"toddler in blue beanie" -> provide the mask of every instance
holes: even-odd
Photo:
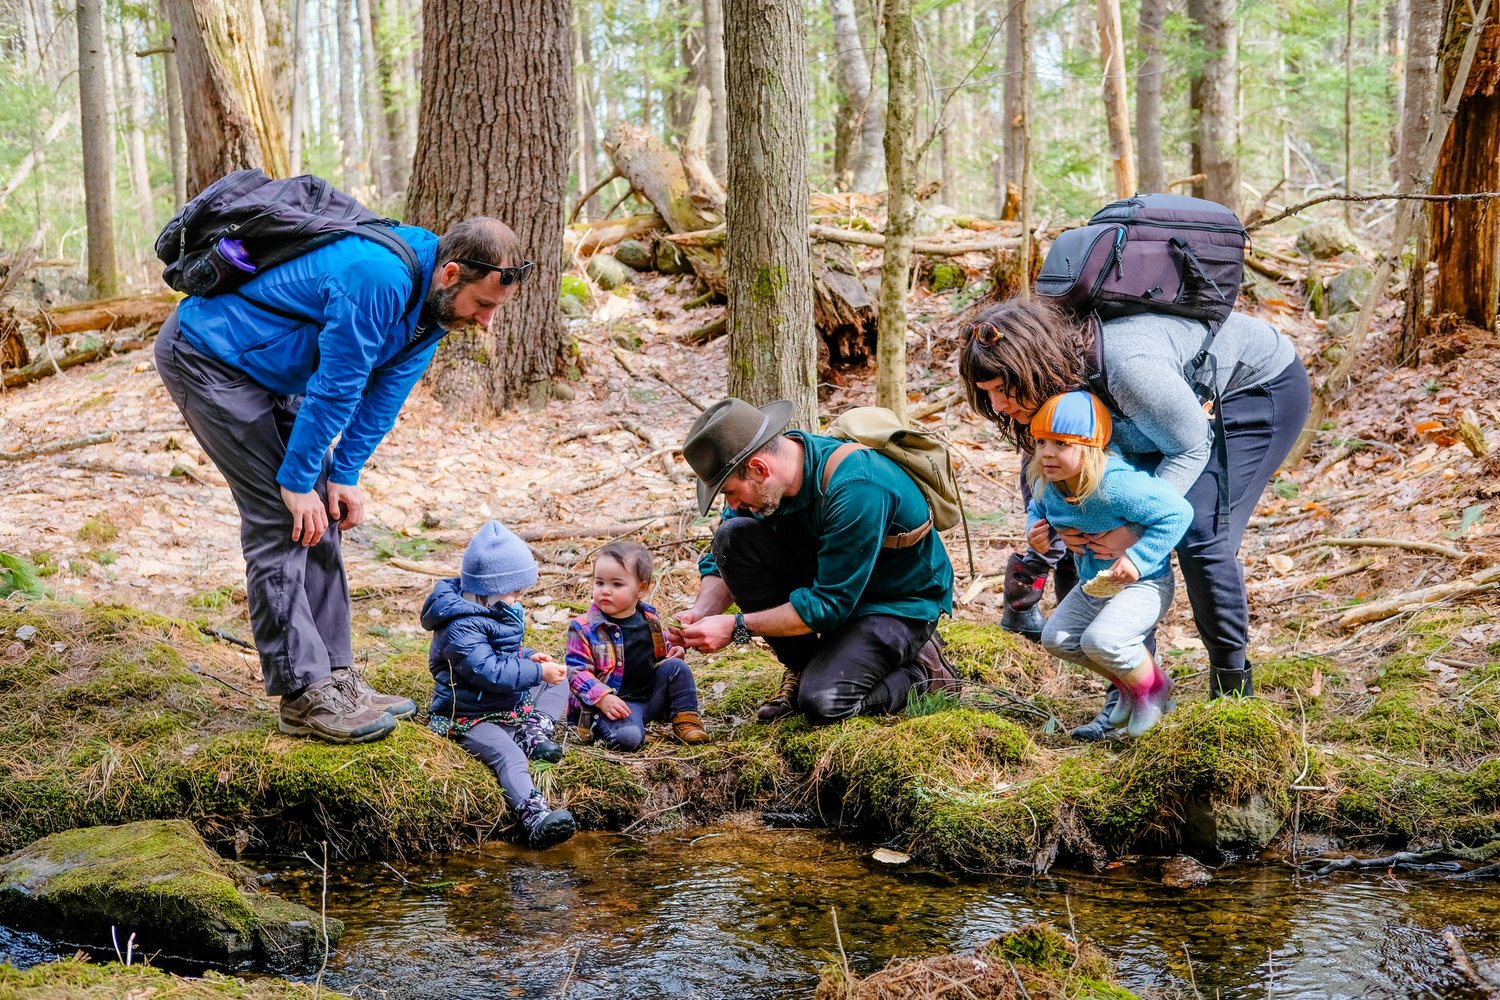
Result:
[[[485,523],[465,550],[460,577],[441,580],[423,605],[421,625],[433,633],[428,659],[435,684],[428,725],[434,732],[453,739],[496,773],[509,805],[518,812],[533,846],[544,847],[570,838],[576,823],[567,809],[552,809],[530,778],[527,758],[556,762],[562,758],[563,748],[551,739],[555,723],[567,704],[566,668],[549,655],[524,647],[524,613],[518,597],[539,578],[537,563],[526,543],[496,520]]]

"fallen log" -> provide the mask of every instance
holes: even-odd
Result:
[[[955,256],[975,252],[992,252],[996,250],[1018,248],[1021,244],[1020,237],[998,237],[993,239],[956,241],[916,240],[913,245],[914,252],[929,256]],[[879,248],[885,247],[885,238],[883,234],[812,224],[809,228],[809,237],[814,240]],[[723,225],[710,229],[674,233],[664,236],[666,240],[682,247],[721,247],[726,239]]]
[[[3,388],[7,390],[20,387],[77,366],[98,360],[112,355],[146,347],[151,341],[146,339],[127,339],[102,344],[96,347],[69,353],[61,357],[48,356],[19,369],[5,373],[3,377]]]
[[[570,227],[564,234],[564,248],[566,253],[587,256],[628,239],[632,239],[666,228],[666,223],[659,214],[650,213],[606,220]]]
[[[1414,611],[1438,602],[1458,599],[1491,590],[1500,584],[1500,565],[1489,567],[1460,580],[1419,589],[1351,608],[1338,618],[1340,628],[1349,629],[1362,624],[1383,620],[1408,611]]]
[[[18,318],[28,322],[41,331],[43,341],[50,336],[95,331],[105,332],[144,325],[152,332],[161,325],[182,297],[169,289],[154,293],[85,302],[43,310],[18,313]]]

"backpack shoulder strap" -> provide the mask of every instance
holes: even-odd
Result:
[[[846,442],[834,450],[825,461],[821,478],[821,491],[826,494],[830,482],[835,471],[847,456],[857,450],[867,450],[867,446],[856,442]]]
[[[909,531],[885,536],[882,540],[881,547],[885,549],[904,549],[915,545],[933,530],[933,521],[930,515],[921,525]],[[825,461],[821,478],[821,490],[825,495],[834,473],[847,456],[858,450],[870,450],[867,446],[857,442],[846,442],[834,450]]]
[[[415,252],[410,245],[390,231],[391,223],[387,220],[382,219],[363,222],[350,231],[353,234],[384,246],[402,260],[411,274],[412,286],[402,314],[407,315],[424,298],[423,270]]]
[[[1088,390],[1101,399],[1109,410],[1116,414],[1122,413],[1120,408],[1108,390],[1106,369],[1103,354],[1103,326],[1097,313],[1090,313],[1084,322],[1089,330],[1089,343],[1084,356],[1084,377]]]

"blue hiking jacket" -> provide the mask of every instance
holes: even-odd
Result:
[[[191,296],[179,303],[177,316],[182,334],[197,348],[239,370],[273,393],[303,397],[277,478],[279,485],[302,494],[314,489],[326,453],[336,437],[330,480],[354,486],[366,461],[392,426],[407,396],[428,365],[444,330],[418,327],[421,306],[403,313],[411,290],[411,271],[393,252],[372,241],[351,235],[255,276],[237,291],[206,298]],[[437,236],[419,227],[397,226],[392,232],[414,249],[428,287],[435,267]],[[284,317],[256,306],[256,302],[305,318],[306,322]]]
[[[441,579],[425,602],[421,614],[422,627],[434,633],[429,649],[429,667],[434,679],[434,692],[430,712],[433,717],[468,717],[517,711],[526,692],[541,682],[541,664],[530,659],[533,651],[523,646],[524,620],[519,604],[510,609],[503,605],[488,608],[463,598],[459,578]]]

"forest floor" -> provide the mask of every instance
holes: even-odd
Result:
[[[1493,592],[1345,631],[1336,621],[1347,607],[1464,576],[1500,559],[1500,461],[1474,458],[1454,429],[1463,410],[1499,427],[1500,343],[1475,331],[1447,335],[1412,369],[1379,362],[1380,336],[1305,461],[1267,490],[1244,544],[1258,701],[1205,705],[1205,661],[1184,600],[1174,605],[1158,640],[1179,686],[1178,712],[1134,744],[1073,745],[1065,729],[1090,717],[1104,693],[1098,681],[999,631],[998,574],[1024,528],[1013,452],[955,396],[957,331],[970,290],[934,295],[913,292],[908,370],[913,404],[952,399],[926,422],[951,437],[971,520],[978,579],[970,580],[961,532],[947,538],[959,580],[954,621],[943,626],[952,655],[970,681],[960,706],[922,705],[906,716],[813,730],[793,719],[767,728],[747,721],[778,675],[764,650],[693,657],[715,743],[687,750],[656,739],[635,759],[580,746],[539,778],[590,826],[637,831],[755,808],[853,825],[932,861],[969,869],[1045,868],[1060,856],[1096,862],[1128,848],[1175,846],[1207,802],[1265,802],[1309,850],[1309,831],[1374,848],[1387,842],[1484,841],[1500,830],[1500,631]],[[12,596],[0,612],[0,852],[60,827],[168,814],[190,816],[222,847],[253,851],[273,841],[331,838],[344,853],[398,854],[482,840],[509,823],[492,776],[415,724],[370,747],[332,748],[280,737],[252,655],[199,629],[248,638],[236,510],[224,482],[198,448],[141,350],[37,382],[0,398],[0,455],[114,431],[113,441],[0,463],[0,549],[35,565],[54,601]],[[642,275],[621,294],[601,294],[587,318],[573,322],[579,357],[570,396],[484,424],[454,423],[420,386],[362,477],[370,497],[367,523],[345,537],[358,655],[372,679],[425,702],[431,691],[417,611],[443,567],[454,567],[471,532],[489,516],[534,535],[543,577],[525,600],[536,641],[560,655],[566,620],[588,605],[590,554],[608,538],[629,533],[658,555],[657,607],[685,608],[696,590],[695,561],[713,526],[695,513],[689,473],[658,452],[680,442],[701,404],[724,394],[727,341],[689,347],[678,337],[714,318],[720,307],[683,311],[692,279]],[[1320,381],[1326,332],[1289,291],[1246,304],[1290,335]],[[872,401],[870,370],[823,387],[822,413]],[[1428,550],[1326,543],[1330,538],[1432,543]],[[1396,302],[1379,309],[1376,327],[1392,325]]]

